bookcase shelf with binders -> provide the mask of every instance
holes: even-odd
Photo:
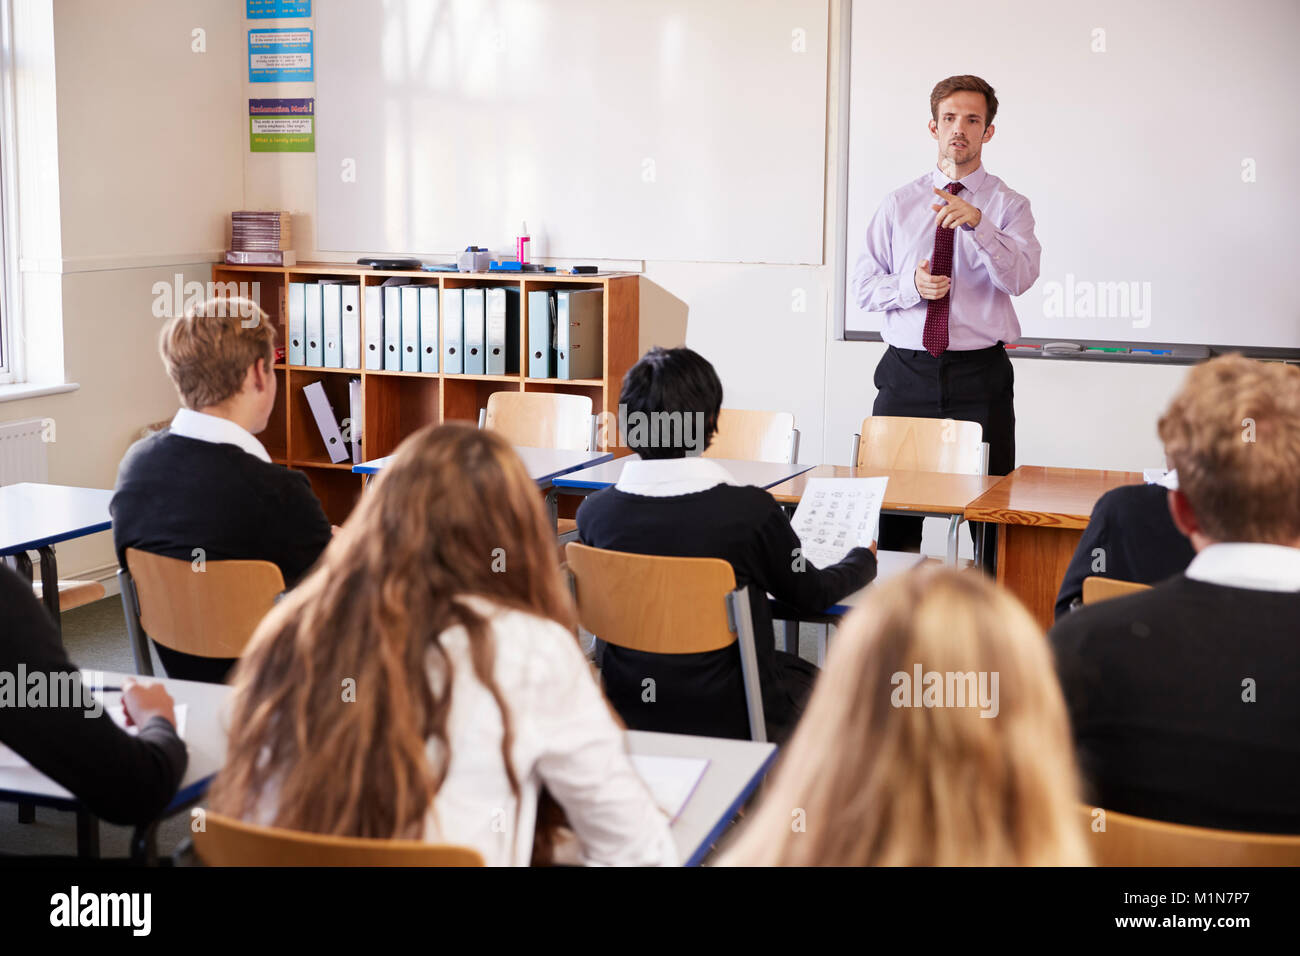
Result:
[[[304,390],[318,382],[338,423],[350,440],[359,421],[362,461],[390,455],[406,437],[426,424],[452,420],[474,422],[494,391],[558,392],[590,396],[594,412],[616,413],[621,379],[638,355],[639,276],[628,274],[593,276],[483,274],[372,270],[356,266],[304,262],[292,267],[214,265],[212,278],[224,288],[257,300],[275,323],[278,343],[286,345],[285,361],[275,366],[280,396],[263,439],[273,460],[306,472],[332,521],[341,524],[356,503],[362,480],[351,472],[351,460],[333,463]],[[295,295],[321,303],[320,350],[307,354],[308,335],[294,344]],[[537,347],[539,341],[565,340],[554,327],[570,309],[574,349],[563,359]],[[336,301],[343,334],[335,352],[326,322]],[[349,381],[362,382],[355,398],[350,392]],[[398,316],[397,324],[385,327],[385,315]],[[467,301],[472,322],[465,325]]]

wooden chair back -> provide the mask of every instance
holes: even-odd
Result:
[[[204,815],[204,829],[192,835],[199,858],[209,866],[303,866],[338,867],[342,866],[459,867],[484,866],[484,860],[478,851],[467,847],[426,843],[418,840],[370,839],[316,834],[246,823],[207,810]]]
[[[754,636],[747,589],[737,589],[732,565],[722,559],[651,556],[597,549],[574,542],[566,545],[565,552],[574,587],[581,627],[607,643],[637,651],[660,654],[692,654],[721,649],[738,642],[752,740],[766,740],[766,735],[754,645]]]
[[[703,457],[766,462],[792,463],[797,449],[794,417],[792,413],[722,408],[719,415],[717,432]]]
[[[984,473],[982,427],[979,423],[947,419],[871,416],[863,420],[855,458],[856,467],[860,469],[892,469],[975,475]]]
[[[483,426],[499,433],[511,444],[517,446],[585,451],[590,450],[593,437],[592,399],[587,396],[556,393],[499,391],[491,394],[487,402]]]
[[[1163,822],[1112,811],[1098,811],[1085,805],[1081,810],[1086,822],[1094,863],[1101,866],[1300,866],[1300,835],[1265,834],[1214,829]],[[1097,821],[1103,819],[1106,828],[1099,831]]]
[[[1082,603],[1087,605],[1149,589],[1150,585],[1143,584],[1093,575],[1085,578],[1082,587]]]
[[[258,560],[233,560],[207,561],[200,572],[189,562],[128,547],[125,557],[138,605],[139,623],[145,634],[170,649],[200,657],[219,658],[238,658],[258,625],[285,587],[281,572],[274,563]]]

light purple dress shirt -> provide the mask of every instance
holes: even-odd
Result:
[[[982,212],[979,227],[962,226],[956,230],[950,292],[949,351],[975,350],[1019,339],[1020,326],[1010,297],[1028,291],[1039,275],[1041,247],[1034,235],[1034,221],[1028,200],[981,167],[960,180],[964,188],[960,196]],[[937,168],[886,196],[867,229],[865,247],[855,267],[852,286],[858,305],[866,311],[886,312],[881,335],[886,343],[902,349],[923,350],[922,335],[928,306],[915,287],[914,270],[921,260],[933,258],[936,213],[930,207],[941,200],[931,190],[946,187],[950,180]]]

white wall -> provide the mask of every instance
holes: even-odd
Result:
[[[284,208],[293,212],[299,257],[310,258],[315,245],[316,167],[312,154],[251,154],[247,148],[247,96],[312,96],[313,84],[247,85],[241,2],[190,0],[182,5],[159,0],[57,0],[55,20],[63,257],[62,278],[66,376],[82,387],[74,393],[0,404],[0,420],[52,416],[57,426],[50,481],[111,487],[121,455],[140,426],[172,415],[177,401],[157,358],[151,287],[181,271],[186,279],[207,280],[210,262],[225,245],[229,211],[238,208]],[[808,267],[669,262],[602,263],[608,267],[643,269],[643,343],[679,344],[673,330],[680,309],[687,309],[686,343],[712,359],[722,376],[730,406],[792,410],[802,433],[802,461],[847,463],[852,434],[875,399],[871,379],[882,345],[834,340],[834,212],[837,207],[840,3],[832,3],[825,265]],[[1154,422],[1185,373],[1183,368],[1016,359],[1019,463],[1134,470],[1163,463]],[[107,568],[113,561],[107,534],[59,548],[64,577]],[[207,30],[207,53],[190,53],[191,29]],[[926,110],[928,90],[914,90],[918,112]],[[990,146],[989,168],[998,169],[998,150]]]
[[[24,285],[54,274],[61,289],[65,378],[81,387],[73,392],[0,404],[0,421],[50,417],[56,422],[48,475],[51,482],[112,488],[120,458],[142,426],[172,416],[178,400],[158,359],[156,339],[162,321],[153,315],[153,283],[210,279],[210,263],[225,245],[228,216],[243,200],[241,149],[247,149],[247,119],[241,118],[242,4],[222,0],[113,0],[56,0],[53,11],[62,258],[22,263]],[[58,546],[62,577],[110,575],[115,565],[109,533]],[[206,53],[191,52],[193,29],[206,30]],[[29,323],[58,321],[58,315],[29,309]]]

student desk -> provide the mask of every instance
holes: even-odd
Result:
[[[606,462],[614,457],[611,452],[539,448],[513,446],[513,450],[521,458],[530,477],[542,488],[547,490],[547,506],[552,525],[557,527],[558,519],[555,492],[552,488],[553,481],[560,476]],[[388,456],[353,466],[353,472],[365,476],[363,480],[367,481],[382,470],[392,456]]]
[[[152,862],[155,855],[154,839],[158,823],[163,819],[190,808],[204,796],[211,780],[225,761],[226,737],[221,710],[232,689],[225,685],[161,678],[145,678],[143,683],[163,683],[177,705],[186,703],[187,711],[183,739],[188,749],[188,764],[178,792],[156,820],[136,827],[131,842],[131,858],[137,862]],[[71,793],[30,766],[18,767],[0,767],[0,800],[45,806],[76,813],[78,856],[86,859],[99,856],[98,822]],[[126,678],[141,680],[135,675],[82,669],[86,682],[91,685],[121,686]],[[106,693],[106,705],[120,702],[120,693]]]
[[[710,762],[694,792],[671,828],[681,861],[688,866],[698,864],[769,770],[776,752],[775,744],[692,736],[628,731],[628,750],[635,754],[708,758]],[[160,678],[145,681],[163,683],[177,704],[187,704],[184,738],[190,756],[179,790],[157,820],[136,828],[131,843],[131,857],[137,862],[152,862],[155,855],[154,839],[159,821],[188,809],[202,800],[212,779],[224,764],[227,744],[224,709],[232,689],[224,685]],[[0,801],[22,802],[77,812],[79,857],[98,857],[98,823],[72,794],[32,767],[0,767]],[[129,674],[82,670],[88,682],[120,687]],[[105,694],[110,704],[120,700],[118,693]]]
[[[966,507],[1003,479],[997,477],[886,469],[865,469],[861,471],[854,467],[837,465],[820,465],[768,490],[781,504],[796,505],[801,499],[809,479],[821,477],[845,478],[852,477],[887,477],[888,481],[882,512],[926,517],[945,517],[949,519],[946,564],[956,565],[958,552],[958,532],[962,521],[969,517]]]
[[[1016,595],[1045,630],[1053,625],[1055,597],[1097,499],[1112,488],[1144,482],[1142,472],[1107,471],[1031,466],[1021,466],[972,502],[964,514],[968,520],[991,522],[1002,526],[997,537],[997,581]]]
[[[710,762],[694,791],[671,828],[681,863],[686,866],[698,866],[729,825],[736,814],[770,769],[777,751],[776,744],[698,736],[637,731],[627,731],[628,752],[635,755],[643,755],[707,758]]]
[[[32,579],[31,561],[27,554],[30,549],[39,551],[43,599],[61,639],[61,626],[57,563],[53,544],[110,529],[109,505],[113,491],[38,483],[18,483],[0,488],[0,557],[28,581]]]

